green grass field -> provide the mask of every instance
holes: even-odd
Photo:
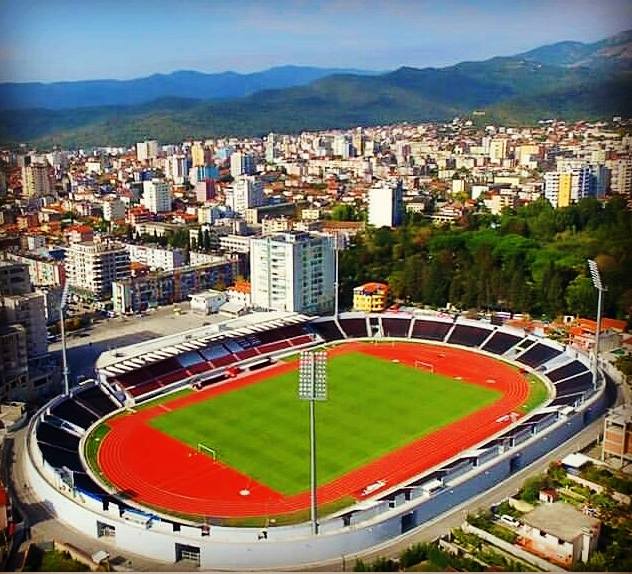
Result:
[[[501,397],[502,393],[361,353],[349,353],[330,358],[328,366],[329,400],[316,405],[318,437],[318,483],[322,484],[365,464],[376,458],[484,407]],[[153,427],[194,447],[201,443],[216,450],[219,460],[284,494],[290,495],[306,490],[309,483],[309,433],[308,403],[297,398],[297,372],[293,371],[154,418],[149,422]]]

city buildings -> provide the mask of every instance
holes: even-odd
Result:
[[[46,320],[45,295],[38,291],[34,291],[30,282],[27,265],[12,261],[0,260],[0,400],[28,400],[47,395],[54,391],[59,380],[55,366],[48,361],[48,350]]]
[[[184,250],[175,248],[163,248],[157,245],[127,244],[125,247],[129,254],[130,261],[140,263],[148,267],[153,270],[166,270],[170,271],[178,267],[183,267],[186,263],[186,254]]]
[[[332,312],[334,302],[334,245],[331,237],[300,232],[291,232],[251,240],[250,274],[251,278],[251,298],[253,306],[265,309],[278,310],[315,314]]]
[[[148,309],[188,300],[189,296],[204,290],[220,287],[224,288],[232,283],[238,272],[238,264],[236,260],[228,258],[216,258],[214,261],[193,266],[180,267],[173,270],[156,272],[141,276],[118,280],[112,283],[112,299],[114,311],[119,314],[139,313]]]
[[[68,282],[77,292],[83,293],[98,299],[109,299],[112,295],[112,283],[130,277],[130,260],[128,251],[123,244],[111,241],[95,241],[72,244],[68,249],[66,255],[66,271]]]

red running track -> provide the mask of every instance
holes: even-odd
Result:
[[[169,410],[174,410],[297,368],[295,363],[282,363],[223,384],[128,415],[114,418],[109,423],[111,428],[99,449],[98,461],[107,478],[133,501],[170,512],[209,517],[235,517],[280,515],[309,508],[310,496],[308,491],[292,496],[286,496],[207,456],[198,453],[191,447],[151,427],[147,421]],[[495,403],[389,453],[318,488],[319,504],[325,504],[349,495],[361,500],[363,489],[379,481],[384,481],[384,486],[371,492],[372,496],[429,469],[485,440],[511,423],[507,414],[518,411],[527,399],[529,384],[519,371],[501,362],[473,352],[442,346],[414,343],[375,344],[360,342],[342,344],[329,350],[330,354],[361,352],[411,365],[418,361],[433,363],[435,372],[454,377],[459,377],[465,382],[499,390],[504,394]]]

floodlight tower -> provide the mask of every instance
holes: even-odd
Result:
[[[309,401],[310,431],[310,475],[311,497],[311,511],[312,533],[318,535],[317,499],[316,446],[315,401],[325,401],[327,397],[327,375],[326,371],[327,361],[327,355],[325,351],[302,351],[300,355],[299,372],[299,399]]]
[[[593,372],[593,385],[596,389],[597,384],[598,370],[598,362],[599,346],[601,330],[602,303],[603,293],[607,291],[607,287],[603,284],[599,270],[596,262],[591,259],[587,260],[593,284],[598,292],[597,320],[595,338]]]
[[[64,393],[67,397],[69,394],[69,378],[68,380],[69,373],[67,359],[65,328],[65,319],[64,312],[67,305],[68,294],[69,286],[68,282],[66,282],[63,289],[60,305],[60,325],[62,345],[62,358],[64,382]]]

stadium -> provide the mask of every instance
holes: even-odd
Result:
[[[169,563],[187,559],[203,568],[235,569],[297,567],[332,563],[342,556],[353,556],[411,531],[505,480],[567,440],[600,415],[610,399],[602,376],[594,381],[588,358],[555,342],[520,330],[467,319],[401,312],[365,315],[356,313],[317,318],[279,312],[261,313],[107,352],[97,362],[98,378],[49,403],[34,417],[29,430],[27,472],[35,490],[51,504],[59,518],[117,548]],[[317,406],[319,535],[312,535],[310,522],[308,404],[298,400],[298,354],[307,348],[327,351],[328,398]]]

